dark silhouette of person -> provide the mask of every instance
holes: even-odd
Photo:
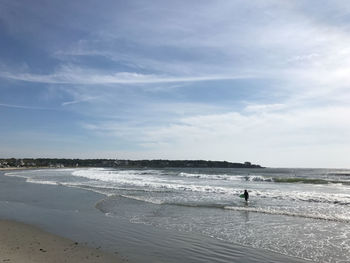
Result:
[[[244,196],[246,203],[248,201],[249,197],[248,191],[246,190],[244,190]]]

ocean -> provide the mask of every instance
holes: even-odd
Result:
[[[28,183],[76,188],[95,192],[103,196],[94,207],[110,220],[124,220],[136,225],[142,225],[182,233],[191,233],[230,244],[238,244],[250,248],[261,249],[316,262],[350,262],[350,170],[338,169],[280,169],[274,168],[248,169],[200,168],[133,169],[92,168],[76,168],[72,169],[51,169],[10,171],[5,173],[6,176],[23,178]],[[250,197],[248,203],[240,196],[246,188]]]

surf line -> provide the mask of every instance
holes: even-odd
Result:
[[[248,212],[259,213],[275,215],[281,215],[306,218],[322,220],[340,222],[346,223],[350,223],[350,219],[342,218],[338,218],[327,216],[309,214],[295,213],[286,211],[282,211],[270,210],[256,208],[242,207],[225,206],[224,209],[238,211],[244,211]]]

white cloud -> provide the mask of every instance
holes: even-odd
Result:
[[[201,115],[183,118],[163,126],[146,126],[140,127],[129,123],[125,125],[110,122],[88,127],[102,134],[108,132],[108,136],[115,136],[119,139],[137,142],[143,149],[142,153],[148,152],[150,158],[170,158],[221,159],[239,161],[249,160],[266,165],[298,166],[305,167],[312,166],[322,162],[322,167],[335,167],[340,165],[346,158],[350,152],[350,137],[350,121],[347,117],[350,113],[350,107],[324,107],[326,108],[303,109],[304,110],[292,109],[282,113],[278,111],[260,112],[252,112],[248,114],[242,114],[235,112],[211,115]],[[336,158],[327,155],[327,148],[330,152],[337,153]],[[314,153],[313,162],[307,157]]]
[[[65,66],[59,71],[55,73],[47,75],[42,75],[26,73],[20,73],[0,72],[1,77],[10,79],[40,83],[63,84],[79,84],[84,85],[107,84],[148,84],[182,82],[192,82],[214,80],[227,80],[252,78],[253,76],[247,74],[227,75],[214,75],[192,76],[168,76],[149,74],[143,74],[132,72],[119,72],[112,74],[107,74],[102,72],[98,72],[70,66]]]
[[[261,112],[272,111],[281,110],[287,107],[283,104],[249,104],[251,105],[247,105],[244,110],[248,112]]]

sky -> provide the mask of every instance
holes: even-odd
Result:
[[[305,167],[350,168],[350,0],[299,0],[230,0],[179,0],[175,1],[147,0],[0,0],[0,157],[101,158],[134,159],[195,159],[240,162],[248,161],[270,167]]]

